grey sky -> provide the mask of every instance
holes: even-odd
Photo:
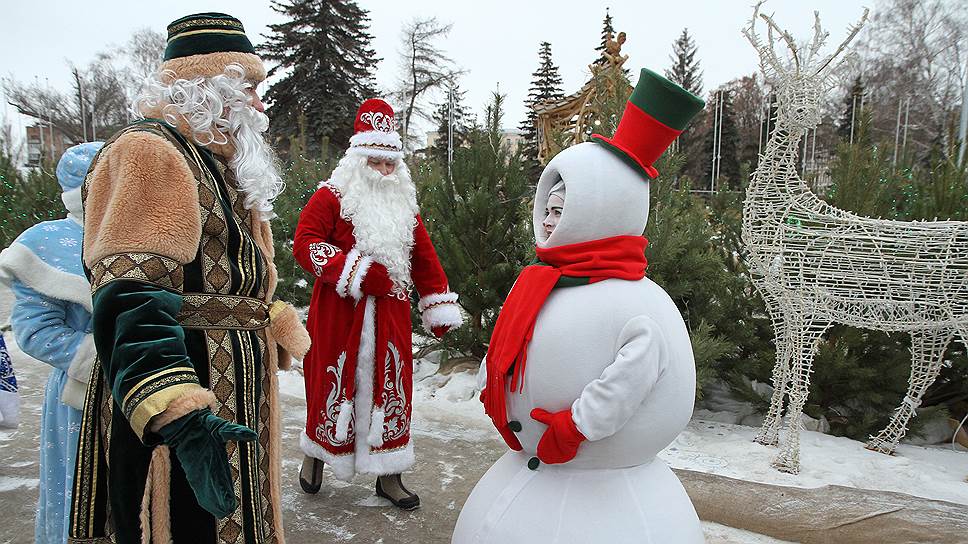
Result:
[[[696,42],[707,91],[733,78],[753,72],[757,68],[755,52],[739,33],[752,12],[751,0],[681,0],[677,2],[649,2],[641,0],[612,0],[607,2],[523,1],[359,0],[360,5],[370,11],[373,46],[382,61],[375,76],[382,89],[390,89],[398,76],[399,38],[402,23],[415,17],[437,16],[441,21],[453,23],[453,30],[444,47],[459,66],[469,71],[462,81],[469,107],[479,113],[498,83],[508,102],[504,126],[517,127],[525,112],[523,104],[537,60],[538,43],[551,41],[554,60],[560,67],[566,94],[577,90],[588,76],[587,65],[594,60],[606,6],[610,7],[616,30],[629,33],[623,52],[631,57],[627,64],[635,76],[641,66],[661,71],[668,67],[672,43],[686,26]],[[203,11],[224,11],[240,18],[254,42],[261,42],[268,24],[282,20],[263,0],[168,0],[161,2],[106,0],[80,5],[74,0],[6,0],[0,24],[0,76],[26,81],[48,78],[52,86],[68,90],[70,83],[67,60],[83,66],[111,44],[124,43],[135,29],[148,25],[163,32],[167,22],[186,14]],[[847,26],[858,19],[865,5],[873,7],[874,0],[773,0],[765,5],[765,12],[775,12],[778,22],[801,40],[812,36],[813,10],[819,10],[824,27],[831,31],[831,43],[843,38]],[[11,115],[15,128],[22,124]]]

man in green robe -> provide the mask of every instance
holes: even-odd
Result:
[[[267,73],[237,19],[221,13],[202,13],[180,18],[169,25],[164,62],[134,104],[144,117],[113,135],[95,159],[84,186],[85,226],[83,260],[93,291],[93,328],[98,357],[86,397],[75,480],[70,535],[72,542],[141,542],[270,543],[283,541],[279,486],[280,432],[276,370],[305,353],[310,340],[292,307],[272,299],[276,283],[271,229],[272,203],[283,187],[272,152],[262,136],[269,126],[256,87]]]

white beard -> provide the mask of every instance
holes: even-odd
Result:
[[[330,183],[338,188],[341,194],[341,216],[352,224],[357,249],[363,254],[372,257],[387,268],[391,279],[398,289],[405,290],[410,287],[410,259],[414,241],[414,228],[419,210],[416,200],[416,191],[408,169],[402,160],[398,161],[394,173],[386,177],[367,165],[367,157],[350,154],[343,158],[331,176]]]
[[[226,120],[236,152],[230,160],[230,166],[236,174],[237,183],[244,196],[244,207],[259,213],[262,219],[267,221],[277,216],[273,211],[272,201],[284,190],[284,183],[279,172],[275,155],[266,140],[264,134],[268,129],[268,118],[264,113],[257,111],[253,106],[246,106],[230,109]]]

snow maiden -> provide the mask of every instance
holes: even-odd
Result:
[[[502,308],[482,369],[485,410],[511,450],[488,470],[469,497],[456,525],[453,542],[461,544],[473,542],[698,543],[704,540],[696,512],[678,479],[656,454],[674,440],[691,418],[695,392],[695,366],[688,333],[679,311],[663,289],[645,277],[644,232],[648,216],[650,180],[659,174],[652,165],[703,106],[703,101],[649,70],[643,70],[613,139],[595,135],[592,141],[564,150],[549,163],[537,184],[533,216],[539,264],[523,269]]]

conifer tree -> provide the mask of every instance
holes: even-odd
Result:
[[[702,78],[703,73],[700,67],[699,61],[696,57],[698,49],[689,33],[687,28],[684,28],[680,36],[673,44],[673,52],[670,56],[673,65],[665,71],[665,76],[671,81],[678,84],[686,90],[701,97],[703,87]]]
[[[606,8],[606,13],[603,22],[603,28],[601,34],[601,41],[599,46],[594,49],[600,53],[600,57],[594,62],[597,64],[603,64],[607,62],[604,56],[604,53],[606,49],[606,43],[610,37],[614,39],[615,35],[615,31],[613,25],[613,19],[609,12],[609,8]]]
[[[551,46],[550,42],[542,42],[539,47],[539,68],[532,74],[533,78],[528,97],[525,102],[527,113],[526,117],[519,127],[522,133],[521,153],[525,169],[531,183],[536,183],[542,168],[538,160],[538,134],[536,106],[544,102],[561,99],[564,95],[562,88],[562,80],[558,68],[552,60]]]
[[[427,179],[414,179],[421,188],[421,210],[436,249],[454,292],[460,293],[460,304],[468,318],[462,327],[445,336],[443,346],[453,352],[480,359],[484,356],[498,312],[519,271],[533,255],[533,240],[528,202],[532,194],[518,154],[512,154],[500,135],[504,96],[494,92],[483,126],[470,130],[467,146],[455,149],[452,177],[449,181],[445,172],[415,171],[414,176],[425,175]]]
[[[673,49],[670,59],[672,64],[665,72],[665,76],[671,81],[698,96],[703,96],[702,72],[699,61],[696,56],[698,49],[687,28],[683,28],[681,35],[673,44]],[[703,160],[710,155],[702,146],[703,139],[701,130],[708,122],[709,108],[705,108],[677,139],[674,147],[685,155],[685,162],[683,166],[683,172],[694,178],[700,177],[705,168]]]
[[[376,94],[373,77],[379,59],[372,48],[368,12],[351,0],[273,0],[272,9],[288,18],[286,22],[270,25],[266,43],[259,48],[262,59],[279,63],[269,71],[269,75],[288,71],[284,77],[269,87],[264,98],[271,104],[267,113],[272,120],[272,132],[277,141],[285,148],[291,137],[299,135],[299,117],[305,115],[307,147],[311,151],[318,150],[326,139],[337,148],[345,147],[352,132],[352,119],[360,103]]]
[[[431,157],[438,161],[440,165],[447,167],[448,133],[450,123],[449,98],[446,94],[441,102],[437,104],[433,119],[437,127],[437,139],[429,151]],[[466,144],[469,132],[473,123],[471,114],[463,103],[467,91],[461,91],[456,83],[450,91],[454,94],[453,111],[454,128],[453,135],[453,145],[455,150]]]

